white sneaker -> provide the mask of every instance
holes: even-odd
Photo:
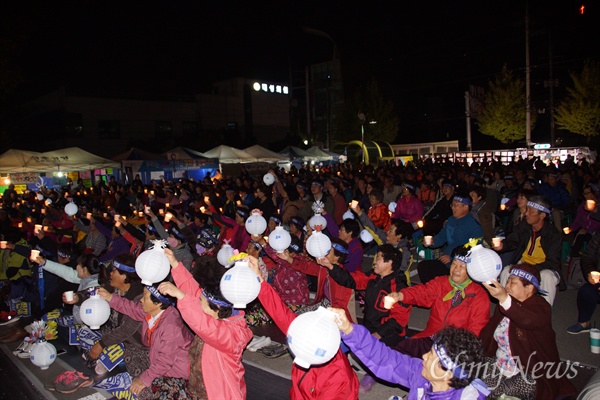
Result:
[[[257,338],[256,337],[253,339],[247,347],[248,350],[252,352],[256,352],[258,350],[271,344],[271,340],[270,337],[262,336],[261,336]]]
[[[16,356],[25,348],[28,342],[24,341],[11,353]]]
[[[25,344],[23,348],[16,354],[19,358],[21,358],[25,359],[30,358],[30,353],[32,348],[34,344],[34,342],[25,342]]]

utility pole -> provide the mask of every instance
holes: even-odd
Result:
[[[553,76],[553,54],[552,41],[550,31],[549,34],[549,78],[550,82],[549,91],[550,123],[550,143],[553,148],[555,144],[555,132],[554,109],[554,92],[555,82]]]
[[[525,6],[526,7],[525,14],[525,36],[526,66],[525,70],[526,74],[526,143],[528,150],[531,145],[531,110],[530,87],[530,68],[529,45],[529,28],[528,5],[528,0]]]
[[[469,91],[465,91],[465,106],[467,137],[467,150],[470,151],[472,150],[471,127],[471,116],[470,99],[470,95]]]

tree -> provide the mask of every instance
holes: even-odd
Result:
[[[580,74],[573,73],[569,74],[573,82],[573,87],[567,87],[568,96],[559,104],[555,117],[555,120],[558,127],[586,137],[589,143],[591,137],[597,136],[600,132],[600,63],[596,62],[586,61]]]
[[[506,144],[519,140],[525,139],[526,133],[526,103],[524,82],[519,78],[515,78],[511,70],[505,65],[499,75],[496,76],[495,81],[489,83],[489,89],[486,93],[484,99],[483,111],[477,119],[478,128],[481,133],[491,136]],[[536,113],[531,113],[531,130],[535,126],[536,118]]]
[[[399,126],[399,119],[395,112],[393,103],[384,99],[378,84],[373,78],[364,89],[358,89],[352,98],[346,99],[344,107],[343,116],[340,120],[337,132],[336,140],[342,141],[361,140],[361,122],[358,118],[358,113],[361,112],[365,114],[367,119],[364,126],[365,132],[365,140],[385,141],[390,143],[394,142],[398,134]]]

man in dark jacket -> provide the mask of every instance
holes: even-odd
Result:
[[[514,251],[510,264],[526,263],[532,265],[540,271],[541,279],[541,288],[549,293],[545,298],[552,306],[556,293],[556,287],[560,281],[561,273],[560,258],[562,241],[560,233],[556,230],[550,221],[551,211],[551,203],[543,196],[536,195],[529,198],[525,214],[527,224],[518,224],[513,233],[493,249],[499,252]],[[500,283],[505,287],[509,274],[509,266],[505,266],[500,275]]]

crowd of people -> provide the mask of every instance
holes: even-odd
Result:
[[[563,398],[575,392],[561,368],[551,320],[556,291],[565,289],[563,241],[571,245],[570,258],[581,258],[582,282],[577,301],[578,321],[567,330],[573,334],[589,331],[591,317],[600,298],[598,278],[600,252],[599,165],[569,157],[561,162],[545,162],[541,159],[464,164],[423,160],[405,165],[370,165],[332,164],[323,168],[307,167],[270,170],[274,183],[246,174],[216,179],[142,182],[138,175],[131,182],[99,181],[87,188],[81,179],[60,188],[18,193],[12,184],[3,194],[0,211],[2,316],[16,319],[15,305],[24,302],[35,320],[58,308],[81,324],[78,308],[94,288],[110,305],[112,312],[92,348],[81,352],[98,374],[104,372],[95,362],[103,350],[113,344],[124,344],[126,367],[132,381],[129,390],[139,398],[244,399],[246,395],[242,357],[255,325],[274,322],[284,334],[297,315],[327,306],[338,314],[343,344],[331,362],[306,369],[293,365],[291,399],[352,399],[373,386],[376,378],[403,386],[415,400],[435,391],[440,398],[496,398],[502,394],[525,399]],[[222,295],[219,283],[227,268],[218,262],[217,253],[226,244],[246,255],[261,282],[260,295],[245,311],[237,309]],[[491,284],[473,281],[466,270],[470,248],[478,243],[499,253],[505,267]],[[172,268],[167,278],[150,286],[142,284],[135,268],[136,257],[161,242]],[[312,257],[305,243],[316,230],[329,236],[331,248],[324,257]],[[413,334],[407,329],[412,306],[431,309],[425,330]],[[289,231],[292,240],[287,250],[275,251],[265,238],[279,226]],[[269,223],[263,234],[249,234],[244,223],[256,211]],[[367,372],[360,383],[351,362],[355,358]],[[0,339],[6,342],[24,337],[22,329]],[[318,226],[310,222],[317,213],[327,222]],[[77,204],[76,213],[67,213],[66,205]],[[362,318],[356,318],[356,299],[362,309]],[[76,293],[71,301],[62,294],[70,290]],[[384,302],[387,296],[396,302],[391,307]],[[474,364],[490,367],[475,371]]]

